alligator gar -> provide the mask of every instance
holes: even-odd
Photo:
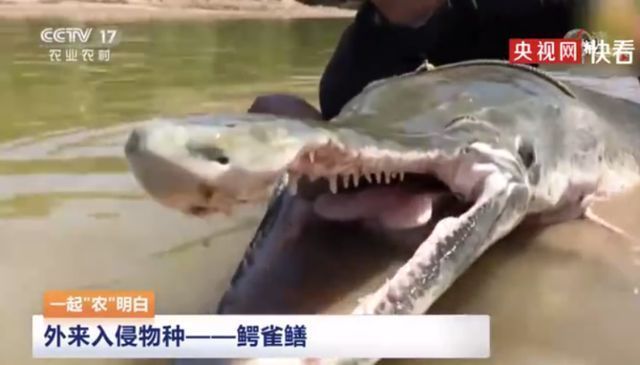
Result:
[[[491,61],[468,61],[375,82],[345,106],[341,113],[328,123],[263,115],[244,115],[195,118],[185,121],[165,121],[133,131],[124,149],[135,176],[148,193],[163,204],[196,216],[230,211],[237,205],[274,198],[217,312],[222,313],[251,313],[251,305],[242,300],[248,289],[242,283],[261,259],[260,250],[267,246],[301,244],[312,235],[332,240],[378,240],[411,249],[412,255],[384,285],[360,300],[352,313],[367,314],[422,314],[484,251],[527,219],[547,224],[588,217],[599,224],[622,233],[590,213],[592,203],[629,190],[640,182],[640,105],[560,82],[532,68]]]

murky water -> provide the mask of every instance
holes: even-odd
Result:
[[[154,289],[160,313],[203,313],[211,311],[225,287],[262,212],[260,208],[239,210],[232,219],[217,217],[205,220],[189,218],[164,208],[146,198],[130,176],[122,156],[122,144],[129,130],[139,122],[158,116],[178,116],[194,113],[245,110],[255,94],[278,91],[294,92],[314,101],[318,78],[345,22],[327,20],[282,22],[256,21],[215,22],[210,24],[154,23],[120,26],[124,42],[113,49],[110,63],[80,64],[50,64],[47,51],[38,46],[39,31],[50,23],[0,23],[0,194],[0,324],[0,364],[30,364],[30,315],[41,311],[41,294],[48,289]],[[589,223],[576,222],[534,232],[519,232],[497,246],[475,265],[435,307],[438,313],[487,313],[493,316],[493,358],[481,364],[595,364],[636,365],[640,360],[640,296],[633,292],[640,284],[640,265],[629,244]],[[640,191],[602,208],[605,215],[640,238]],[[161,361],[109,361],[109,363],[165,363]],[[356,295],[335,306],[348,309]],[[72,361],[76,363],[100,364],[108,361]],[[38,361],[38,363],[67,364],[63,361]],[[444,361],[449,364],[473,363],[462,361]]]

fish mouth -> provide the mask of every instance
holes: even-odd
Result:
[[[478,199],[482,192],[483,181],[491,170],[476,168],[481,165],[478,156],[463,149],[447,155],[438,151],[423,152],[370,150],[366,152],[350,150],[346,147],[330,143],[302,151],[290,165],[287,171],[289,191],[296,197],[310,202],[314,214],[318,217],[329,221],[358,223],[367,229],[389,236],[389,241],[403,246],[416,247],[426,240],[437,223],[448,217],[456,217],[468,211]]]
[[[366,230],[382,235],[388,243],[404,248],[415,249],[429,236],[437,222],[447,217],[457,216],[468,210],[473,203],[460,194],[454,192],[443,182],[433,175],[425,173],[388,174],[382,173],[376,177],[349,177],[351,184],[344,182],[340,186],[332,188],[329,179],[321,179],[313,181],[304,176],[297,182],[298,188],[295,197],[309,202],[315,217],[329,221],[355,224]]]
[[[419,291],[435,290],[434,298],[447,287],[429,272],[450,277],[458,276],[481,251],[485,242],[479,237],[472,245],[465,242],[470,230],[477,229],[484,235],[493,228],[484,212],[494,212],[494,203],[485,195],[487,177],[500,170],[491,157],[461,148],[457,153],[409,153],[375,152],[385,157],[368,158],[360,153],[356,161],[345,158],[318,158],[318,150],[303,151],[288,167],[276,199],[280,203],[271,206],[234,276],[229,289],[220,301],[217,312],[221,314],[251,314],[318,313],[335,304],[374,275],[369,268],[364,268],[356,262],[369,259],[382,247],[392,248],[382,260],[384,266],[401,257],[403,262],[416,255],[426,243],[434,242],[434,258],[418,268],[427,272],[424,286],[421,278],[410,273],[406,276],[417,283],[398,288],[384,289],[386,307],[378,306],[367,312],[384,313],[390,310],[388,303],[392,303],[394,313],[404,313],[403,301]],[[340,265],[356,266],[350,274],[331,282],[333,271]],[[441,260],[452,262],[436,269],[430,264]],[[346,260],[343,253],[352,246],[356,247]],[[314,252],[295,256],[292,250]],[[425,285],[435,285],[434,289],[427,289]],[[327,271],[326,265],[335,269]]]

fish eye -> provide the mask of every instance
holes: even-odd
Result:
[[[187,144],[187,148],[192,155],[211,161],[214,161],[223,165],[227,165],[230,161],[229,157],[225,155],[224,151],[218,147],[212,146],[188,145]]]

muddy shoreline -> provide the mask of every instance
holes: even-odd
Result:
[[[30,0],[0,0],[0,20],[15,20],[48,19],[55,18],[78,21],[109,22],[124,22],[158,20],[204,20],[227,19],[303,19],[326,18],[350,18],[356,13],[352,10],[343,8],[326,6],[310,6],[298,3],[293,0],[272,0],[268,1],[250,0],[113,0],[91,0],[69,1],[43,0],[36,1]]]

